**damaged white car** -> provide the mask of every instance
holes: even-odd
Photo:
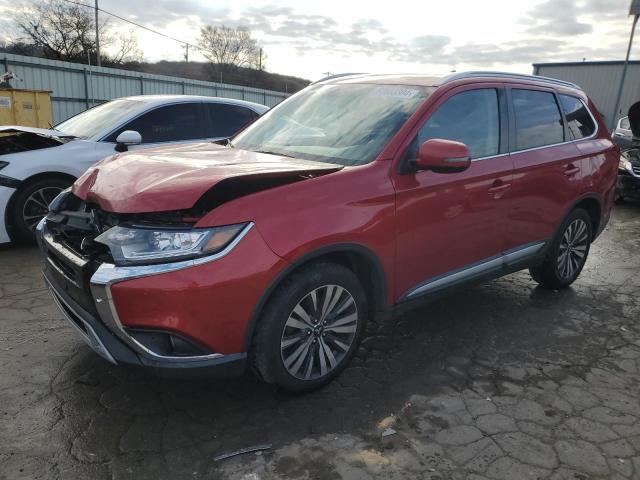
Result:
[[[268,108],[260,104],[238,100],[208,97],[173,95],[125,97],[102,104],[77,115],[50,129],[44,129],[16,126],[0,126],[0,244],[13,240],[34,241],[34,228],[46,214],[48,205],[55,196],[70,185],[93,164],[116,151],[175,143],[219,140],[230,137],[264,113]]]

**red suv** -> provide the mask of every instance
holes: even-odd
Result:
[[[308,390],[330,381],[349,363],[363,334],[367,320],[398,305],[468,283],[494,278],[528,267],[537,283],[555,289],[569,286],[582,271],[592,242],[607,224],[613,202],[619,155],[595,106],[575,84],[540,77],[482,72],[456,74],[444,78],[398,75],[352,75],[329,78],[313,84],[276,107],[224,145],[205,143],[116,154],[96,165],[51,204],[49,215],[38,225],[39,241],[45,260],[45,278],[59,307],[87,342],[108,361],[168,369],[192,369],[240,372],[248,365],[262,379],[293,391]]]

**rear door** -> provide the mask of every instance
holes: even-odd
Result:
[[[510,107],[511,126],[510,147],[514,170],[512,197],[506,240],[508,249],[516,248],[550,239],[570,206],[580,196],[583,178],[579,151],[570,136],[558,96],[554,90],[535,86],[514,86],[507,89]]]
[[[402,168],[393,177],[397,198],[396,226],[397,238],[396,299],[410,298],[442,288],[475,275],[500,266],[510,200],[510,188],[512,180],[512,165],[506,146],[507,133],[505,119],[506,102],[503,89],[495,86],[469,85],[455,89],[439,101],[417,133],[402,160],[405,165],[417,156],[418,146],[426,140],[436,138],[453,140],[465,143],[471,152],[472,164],[465,172],[443,174],[430,171],[413,171]]]

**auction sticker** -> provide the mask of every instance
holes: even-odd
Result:
[[[11,108],[11,98],[9,97],[0,96],[0,108]]]

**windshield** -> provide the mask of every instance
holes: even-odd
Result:
[[[307,88],[269,112],[232,140],[236,148],[296,157],[308,160],[317,160],[349,166],[366,164],[373,161],[387,143],[431,92],[432,88],[415,86],[367,84],[322,84]]]
[[[144,102],[139,100],[134,100],[122,99],[108,102],[97,106],[83,112],[55,126],[58,131],[84,139],[89,139],[97,134],[109,129],[117,127],[122,119],[129,116],[132,113],[140,109]]]

